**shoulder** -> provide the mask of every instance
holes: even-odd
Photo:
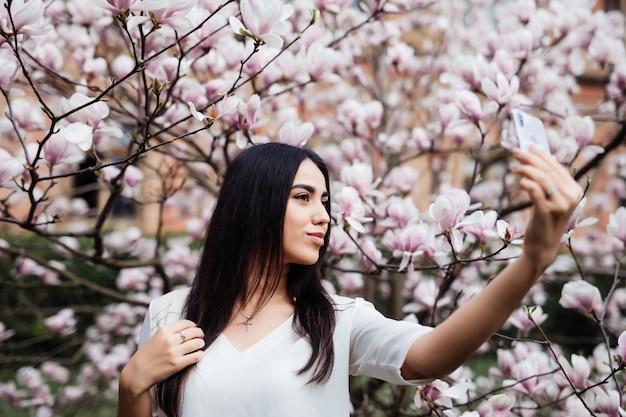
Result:
[[[149,311],[152,328],[156,328],[161,327],[167,324],[181,319],[186,302],[187,297],[189,293],[189,288],[180,289],[174,290],[154,299],[150,302]]]
[[[339,316],[352,315],[358,311],[364,308],[370,309],[368,308],[375,309],[372,303],[360,297],[354,298],[344,296],[336,295],[331,295],[330,297],[333,304],[335,310]]]

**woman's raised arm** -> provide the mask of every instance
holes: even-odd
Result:
[[[521,163],[513,169],[520,178],[520,188],[528,193],[533,203],[533,212],[525,231],[523,254],[514,262],[509,265],[478,294],[466,303],[432,331],[416,340],[409,350],[402,368],[402,374],[405,379],[438,378],[445,376],[457,368],[496,331],[501,327],[542,273],[554,260],[570,217],[583,194],[582,189],[563,166],[552,155],[545,155],[535,148],[525,152],[516,150],[513,155]]]

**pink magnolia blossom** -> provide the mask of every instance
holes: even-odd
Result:
[[[534,42],[534,37],[531,31],[526,29],[520,29],[506,35],[503,40],[505,50],[509,51],[516,59],[524,59],[529,58],[533,50]]]
[[[62,136],[58,134],[52,134],[43,145],[43,159],[52,167],[55,172],[64,172],[83,160],[85,156],[78,148],[78,147],[71,144]]]
[[[75,93],[68,99],[63,97],[60,103],[62,111],[69,113],[78,107],[81,109],[68,115],[64,120],[68,124],[63,127],[60,134],[68,141],[77,145],[81,150],[86,151],[90,149],[94,140],[94,135],[103,119],[107,118],[109,114],[109,108],[107,104],[101,101],[93,102],[93,99],[81,93]]]
[[[535,323],[540,326],[547,319],[548,315],[544,313],[541,306],[536,306],[529,308],[525,307],[517,309],[509,318],[508,322],[522,332],[527,333],[531,331],[535,326]]]
[[[283,143],[289,144],[293,146],[304,147],[313,134],[315,129],[314,125],[310,122],[306,122],[299,124],[293,120],[289,120],[282,125],[278,133],[278,140]]]
[[[99,171],[101,175],[103,180],[109,183],[111,183],[120,175],[121,171],[121,169],[117,167],[112,165],[109,165],[104,167]]]
[[[409,166],[403,166],[401,167],[394,167],[384,179],[383,184],[390,192],[405,195],[411,193],[415,188],[419,175],[418,171]]]
[[[307,71],[311,79],[332,82],[338,82],[340,77],[332,72],[341,61],[342,57],[340,53],[333,49],[325,47],[321,42],[313,42],[307,49],[305,59]]]
[[[569,220],[566,233],[564,235],[564,239],[571,237],[575,230],[579,228],[593,225],[597,223],[598,219],[594,217],[590,217],[582,218],[587,200],[587,197],[583,197],[575,209]]]
[[[571,354],[571,365],[563,356],[559,357],[559,362],[567,377],[567,381],[564,377],[563,374],[559,373],[555,375],[556,383],[564,387],[569,386],[570,382],[576,389],[586,388],[589,384],[589,377],[591,373],[591,368],[588,360],[583,356],[575,354]]]
[[[162,257],[166,272],[173,279],[179,280],[185,282],[193,275],[193,272],[198,260],[198,253],[190,248],[188,243],[181,241],[172,241],[168,250]]]
[[[348,233],[341,228],[334,226],[330,235],[329,245],[328,249],[330,253],[336,256],[343,256],[353,254],[357,252],[357,247],[355,242],[349,237]]]
[[[19,70],[19,66],[17,61],[14,56],[4,49],[0,49],[0,88],[4,89],[8,89],[12,84]]]
[[[260,71],[267,83],[272,83],[281,79],[293,82],[297,84],[302,84],[307,82],[311,79],[308,73],[306,62],[300,55],[296,54],[289,50],[282,53],[275,61],[277,65],[263,70],[262,67],[254,71],[255,73]],[[260,57],[264,59],[259,63],[263,65],[273,57],[271,49],[263,49],[252,58]]]
[[[64,386],[61,391],[59,398],[59,403],[63,406],[67,406],[71,404],[80,404],[84,399],[87,393],[85,387],[79,386]]]
[[[180,33],[187,32],[194,27],[190,17],[191,11],[196,2],[195,0],[165,0],[167,7],[159,7],[152,10],[151,14],[156,20],[160,26],[166,26]]]
[[[45,383],[42,376],[41,372],[37,369],[31,366],[26,366],[17,370],[16,375],[16,379],[19,384],[20,385],[31,390],[37,390],[41,388]]]
[[[66,308],[59,310],[56,314],[45,319],[45,323],[47,327],[51,330],[53,334],[58,337],[65,337],[72,334],[76,332],[76,327],[77,322],[74,314],[74,310],[70,308]]]
[[[429,150],[436,145],[433,142],[429,137],[429,135],[425,129],[420,127],[412,129],[410,137],[407,144],[421,152]]]
[[[117,14],[118,14],[124,11],[132,11],[136,12],[145,11],[152,11],[167,7],[169,5],[167,1],[163,0],[97,0],[93,2],[95,4]]]
[[[365,103],[353,99],[349,99],[342,102],[337,109],[337,121],[343,125],[348,131],[360,134],[364,134],[370,130],[378,128],[382,122],[383,110],[382,104],[378,101],[370,101]]]
[[[144,179],[144,175],[142,171],[137,167],[133,165],[130,165],[125,168],[123,179],[124,183],[125,184],[130,187],[135,187],[141,183]]]
[[[442,131],[446,131],[451,124],[459,119],[460,111],[457,105],[452,103],[447,103],[439,106],[436,111],[439,118],[440,123]]]
[[[7,330],[4,324],[5,323],[0,322],[0,344],[5,340],[11,337],[15,334],[15,330]]]
[[[622,332],[618,338],[618,355],[621,359],[621,363],[626,363],[626,330]]]
[[[92,127],[83,123],[79,122],[75,122],[68,125],[61,130],[61,135],[69,142],[77,145],[81,150],[86,151],[90,149],[93,143],[93,131]]]
[[[70,123],[78,122],[92,126],[98,123],[109,116],[109,107],[104,101],[94,101],[94,98],[93,98],[81,93],[74,93],[69,99],[65,97],[61,99],[60,104],[61,110],[67,114],[77,108],[81,108],[68,115],[65,119]]]
[[[612,417],[617,417],[622,416],[626,414],[626,410],[620,406],[620,393],[616,390],[605,388],[607,390],[594,390],[595,396],[595,404],[597,409],[603,416]]]
[[[602,313],[603,307],[602,297],[598,288],[584,280],[573,281],[568,282],[563,286],[559,304],[565,308],[575,309],[585,314],[589,314],[593,313],[598,316]]]
[[[413,261],[418,257],[428,251],[429,256],[433,253],[429,250],[434,237],[434,234],[430,226],[424,223],[415,224],[409,225],[396,233],[394,233],[392,238],[386,238],[386,244],[392,251],[394,258],[402,258],[398,270],[401,271],[408,267],[412,268]]]
[[[442,230],[451,230],[459,228],[469,224],[473,224],[481,220],[484,212],[476,211],[468,216],[464,215],[470,207],[470,197],[464,190],[458,189],[453,189],[445,194],[439,195],[429,207],[429,213]]]
[[[620,62],[615,58],[619,56],[623,57],[626,53],[623,41],[606,36],[599,32],[594,37],[589,47],[589,56],[598,66],[604,66]]]
[[[244,33],[262,41],[270,47],[278,49],[282,48],[284,42],[280,35],[284,35],[286,31],[287,27],[285,20],[291,16],[294,10],[291,5],[286,5],[280,0],[241,0],[239,4],[243,23],[233,15],[229,19],[229,24],[234,33],[239,34]]]
[[[464,90],[457,93],[456,98],[456,104],[460,109],[468,118],[472,123],[477,123],[482,117],[482,108],[481,103],[479,99],[476,94],[468,90]]]
[[[139,228],[135,227],[130,227],[123,230],[112,232],[104,237],[104,245],[107,249],[115,251],[134,251],[138,246],[143,234]]]
[[[337,218],[337,224],[343,227],[348,226],[360,233],[364,233],[365,231],[363,224],[372,221],[374,218],[366,216],[365,208],[357,190],[349,186],[345,186],[340,192],[338,198],[338,204],[333,205],[333,209]]]
[[[16,186],[15,182],[17,177],[21,175],[24,171],[24,166],[20,159],[13,156],[3,149],[0,149],[0,188],[7,188],[14,189]]]
[[[28,395],[27,391],[23,389],[19,389],[13,381],[6,382],[0,382],[0,398],[8,402],[8,404],[14,406],[18,404]]]
[[[592,118],[588,116],[580,117],[582,116],[570,116],[565,121],[563,125],[562,136],[566,138],[572,137],[578,145],[581,148],[589,144],[593,138],[595,133],[595,125]]]
[[[344,185],[354,188],[361,197],[366,196],[371,193],[378,182],[374,180],[372,166],[369,164],[357,162],[343,168],[340,174],[341,180]]]
[[[74,0],[66,2],[67,10],[72,17],[72,21],[75,23],[85,27],[91,26],[98,27],[103,27],[111,24],[112,18],[110,14],[101,12],[103,11],[98,7],[93,7],[95,1],[91,0]],[[50,15],[49,6],[45,14]]]
[[[333,13],[339,13],[347,8],[352,4],[351,0],[314,0],[313,5],[314,3],[315,7],[321,10],[326,10]]]
[[[33,107],[32,103],[28,100],[23,98],[17,98],[12,100],[11,109],[12,107],[12,120],[19,126],[25,128],[37,130],[38,129],[44,130],[45,122],[42,110],[38,107]]]
[[[466,382],[459,383],[451,386],[447,382],[440,380],[436,380],[432,382],[418,387],[414,398],[414,402],[418,409],[425,405],[432,403],[438,404],[450,408],[453,406],[453,400],[458,400],[466,397],[470,385]]]
[[[118,80],[123,78],[132,72],[135,67],[135,62],[130,56],[126,55],[119,55],[112,60],[111,66],[111,70],[114,77]]]
[[[147,272],[142,268],[126,268],[120,270],[116,280],[116,284],[119,289],[123,291],[142,291],[146,289],[149,276]]]
[[[363,274],[354,272],[346,272],[344,271],[338,274],[337,279],[340,287],[347,295],[356,296],[362,291],[364,283]],[[348,260],[344,259],[337,265],[342,269],[348,270],[355,269],[356,265]]]
[[[245,131],[259,127],[265,124],[269,120],[267,119],[261,118],[261,99],[257,94],[253,94],[247,103],[240,102],[237,110],[236,119],[236,123],[238,128]]]
[[[470,224],[464,227],[465,232],[474,237],[478,243],[485,244],[494,239],[499,237],[499,233],[496,229],[497,215],[497,211],[490,210],[477,222],[473,224]]]
[[[618,239],[623,242],[626,242],[626,207],[620,206],[615,212],[609,215],[609,221],[606,228],[608,234]]]
[[[488,400],[489,405],[491,414],[490,413],[491,417],[507,417],[515,404],[516,401],[514,396],[510,394],[499,394],[491,396]]]
[[[502,105],[509,104],[518,92],[519,88],[519,80],[517,76],[513,76],[509,81],[502,73],[498,73],[495,82],[488,78],[484,78],[481,85],[482,90],[488,98]]]
[[[0,9],[0,24],[3,31],[7,33],[16,33],[33,36],[42,35],[51,30],[52,26],[45,20],[44,16],[45,6],[43,0],[14,0],[9,3],[10,5],[9,11],[11,18],[10,20],[5,6]]]
[[[161,83],[166,83],[164,82],[172,83],[176,81],[186,74],[192,64],[186,59],[180,59],[173,56],[169,56],[162,59],[150,61],[146,69],[147,74],[152,78],[154,78]]]
[[[396,196],[392,196],[387,201],[383,209],[383,213],[379,216],[383,219],[379,223],[380,226],[395,228],[404,228],[419,219],[419,211],[415,205],[412,198],[410,197],[401,198]]]
[[[100,77],[106,74],[108,67],[108,62],[104,58],[100,57],[90,58],[86,60],[83,64],[82,68],[83,72],[91,77]]]
[[[63,366],[56,362],[48,361],[41,364],[41,371],[44,376],[49,380],[63,384],[65,384],[69,381],[70,377],[70,373],[69,369]]]
[[[533,395],[535,391],[538,381],[537,375],[538,371],[537,365],[534,361],[527,359],[516,363],[513,368],[513,379],[508,379],[503,382],[503,386],[512,386],[513,389],[527,395]]]
[[[190,111],[193,117],[198,120],[203,121],[208,119],[212,120],[216,120],[224,116],[228,116],[233,114],[237,111],[240,101],[238,98],[230,96],[224,96],[222,100],[218,101],[217,104],[212,104],[206,113],[207,114],[200,113],[196,108],[196,103],[190,102],[192,101],[187,102]]]
[[[374,240],[370,238],[366,238],[361,241],[359,245],[362,251],[361,258],[366,269],[371,271],[376,270],[383,259],[382,252],[378,249]]]
[[[435,306],[440,307],[447,306],[453,299],[448,295],[441,297],[439,291],[439,287],[434,279],[426,278],[422,278],[415,287],[412,292],[412,301],[403,307],[403,313],[417,313],[425,311],[432,311]]]

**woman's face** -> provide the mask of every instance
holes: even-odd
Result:
[[[301,164],[295,176],[288,200],[286,209],[283,235],[284,259],[285,263],[290,263],[306,265],[311,265],[318,261],[319,250],[323,245],[330,218],[326,210],[329,199],[324,176],[317,166],[309,159],[305,159]]]

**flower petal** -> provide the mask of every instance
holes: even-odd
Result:
[[[63,129],[62,133],[66,140],[70,142],[78,145],[81,150],[86,151],[90,149],[92,145],[93,135],[93,131],[91,127],[83,123],[77,122],[71,124],[67,126]]]

